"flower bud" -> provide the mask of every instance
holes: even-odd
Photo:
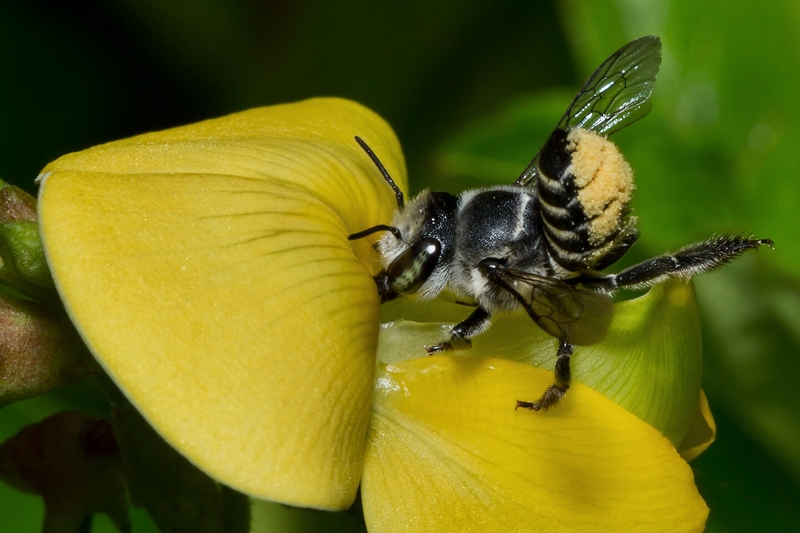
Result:
[[[15,401],[41,395],[99,372],[99,368],[75,330],[65,313],[47,309],[38,303],[0,294],[0,408]]]
[[[20,189],[0,180],[0,282],[9,286],[32,298],[50,303],[56,300],[53,280],[48,267],[39,234],[36,210],[36,199]]]

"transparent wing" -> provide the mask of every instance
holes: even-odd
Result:
[[[578,93],[558,124],[558,128],[580,127],[604,134],[609,135],[644,117],[649,111],[651,106],[649,101],[659,69],[661,58],[661,44],[658,36],[646,36],[627,44],[607,59],[590,77]]]
[[[558,339],[577,345],[590,345],[600,341],[605,336],[613,314],[613,301],[610,295],[577,288],[562,281],[521,271],[505,270],[494,272],[491,278],[516,298],[533,320],[544,330]]]
[[[631,42],[621,48],[602,63],[589,78],[577,94],[557,125],[557,129],[566,129],[576,127],[588,129],[606,136],[624,128],[647,115],[651,107],[650,99],[661,62],[661,42],[657,36],[646,36]],[[516,181],[518,185],[527,185],[536,179],[539,156],[538,152],[529,165]]]

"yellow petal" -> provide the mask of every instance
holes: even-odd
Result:
[[[293,104],[256,109],[210,121],[112,143],[60,158],[45,169],[39,204],[41,230],[49,262],[60,293],[84,340],[119,386],[165,439],[211,476],[250,495],[297,505],[337,509],[350,505],[359,482],[373,380],[379,302],[368,268],[374,269],[369,243],[348,241],[346,235],[389,220],[395,204],[393,194],[352,137],[363,136],[401,185],[405,185],[403,162],[398,144],[389,126],[369,110],[346,100],[318,99]]]
[[[570,389],[570,400],[545,414],[514,410],[516,399],[535,397],[553,380],[550,373],[525,365],[501,359],[434,357],[378,366],[376,393],[368,437],[362,491],[365,516],[370,532],[418,531],[647,532],[703,531],[708,510],[695,487],[691,470],[661,433],[599,394],[579,384]]]

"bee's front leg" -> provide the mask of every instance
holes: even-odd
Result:
[[[397,299],[400,295],[395,290],[391,288],[388,277],[385,271],[381,271],[378,275],[374,276],[374,280],[376,284],[381,304]]]
[[[565,395],[570,386],[571,379],[570,360],[574,348],[572,344],[560,340],[554,372],[555,382],[549,386],[539,400],[535,402],[530,402],[517,400],[517,404],[515,409],[522,409],[534,411],[545,411],[556,405]]]
[[[472,344],[471,339],[474,336],[479,334],[488,329],[491,324],[491,315],[488,310],[480,306],[464,320],[452,328],[450,339],[432,346],[426,346],[425,349],[429,355],[440,351],[461,350],[470,348]]]

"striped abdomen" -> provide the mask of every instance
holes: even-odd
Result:
[[[553,260],[569,274],[590,270],[601,270],[621,257],[639,235],[634,227],[635,217],[628,217],[630,199],[634,187],[632,170],[615,145],[604,137],[586,129],[577,128],[569,130],[556,130],[541,150],[538,168],[537,191],[540,199],[544,233]]]

